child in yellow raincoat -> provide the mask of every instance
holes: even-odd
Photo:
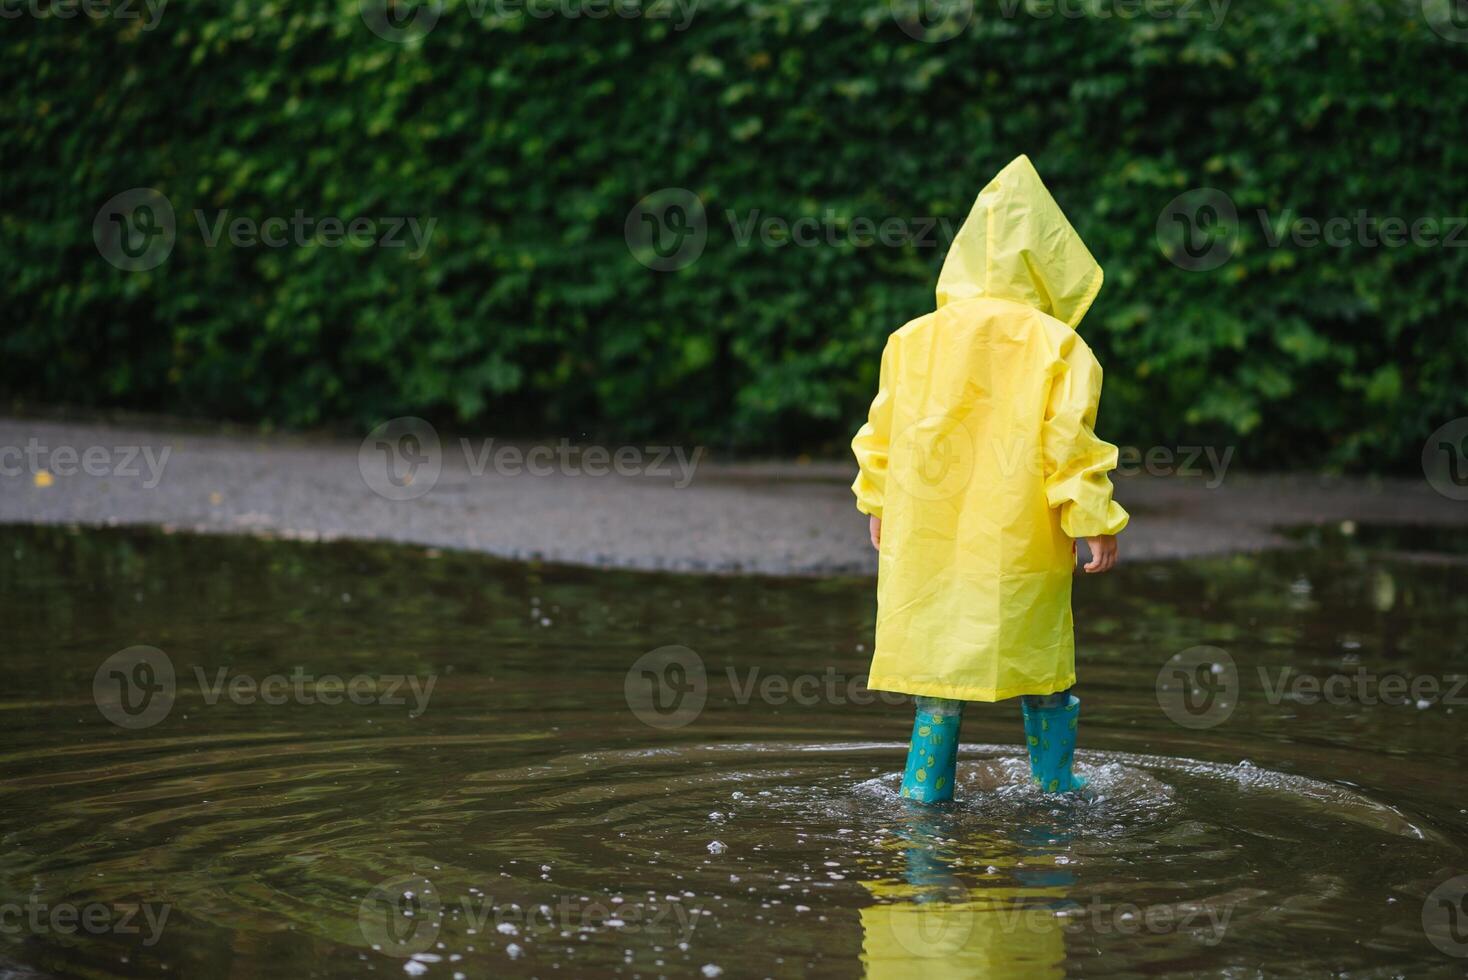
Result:
[[[853,486],[859,509],[870,516],[872,544],[879,550],[878,615],[869,687],[917,695],[917,715],[901,793],[922,803],[951,799],[962,702],[1021,698],[1033,777],[1045,791],[1066,791],[1084,784],[1071,767],[1080,702],[1069,691],[1075,683],[1071,582],[1076,563],[1074,539],[1086,538],[1092,555],[1085,572],[1107,572],[1117,560],[1116,538],[1129,516],[1113,499],[1108,472],[1116,467],[1117,449],[1094,434],[1103,372],[1076,329],[1101,288],[1104,274],[1047,190],[1026,156],[1007,165],[980,194],[951,248],[939,277],[936,309],[892,333],[883,352],[878,393],[852,445],[861,470]]]

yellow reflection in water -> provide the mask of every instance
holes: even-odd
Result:
[[[1019,886],[975,887],[963,884],[941,851],[937,836],[929,833],[921,820],[895,843],[903,848],[906,881],[870,881],[862,884],[880,902],[860,910],[863,939],[862,960],[870,980],[916,977],[932,980],[951,977],[1036,978],[1063,977],[1065,952],[1063,924],[1056,912],[1063,904],[1072,875],[1042,858],[1040,866],[1016,867],[1012,850],[1005,857],[995,856],[995,863],[1010,866],[1011,880],[1020,880]]]

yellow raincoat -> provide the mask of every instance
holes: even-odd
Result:
[[[879,390],[852,445],[861,470],[853,486],[860,511],[881,518],[876,645],[868,683],[871,689],[983,702],[1062,690],[1075,683],[1071,585],[1075,564],[1071,539],[1118,533],[1129,517],[1113,499],[1108,472],[1117,466],[1117,450],[1093,433],[1101,388],[1102,368],[1075,330],[1101,288],[1104,274],[1047,190],[1027,156],[1007,165],[980,194],[950,249],[939,278],[936,309],[892,333],[883,352]]]

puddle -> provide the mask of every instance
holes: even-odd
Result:
[[[0,528],[0,602],[8,680],[0,706],[0,906],[40,917],[0,921],[0,972],[102,976],[741,976],[1421,973],[1460,967],[1424,935],[1424,900],[1441,881],[1468,872],[1468,797],[1456,775],[1468,759],[1468,687],[1451,692],[1468,659],[1468,601],[1455,571],[1337,547],[1134,567],[1078,584],[1084,795],[1044,797],[1027,785],[1017,704],[971,706],[953,805],[921,811],[895,796],[911,708],[864,695],[874,599],[870,581],[613,574],[362,543],[309,544],[126,531]],[[1162,707],[1158,678],[1177,653],[1204,646],[1225,652],[1233,670],[1207,724],[1177,724]],[[127,660],[119,681],[153,693],[114,706],[133,728],[109,722],[93,699],[99,666],[133,646],[156,647],[176,676],[169,687],[158,660]],[[1433,698],[1385,699],[1353,679],[1344,698],[1310,696],[1335,676],[1439,680]],[[58,907],[99,908],[96,929],[67,931]]]
[[[1435,561],[1446,563],[1468,563],[1468,528],[1425,525],[1406,525],[1363,523],[1346,521],[1331,524],[1299,526],[1285,529],[1283,533],[1289,538],[1312,547],[1349,553],[1371,553],[1384,554],[1404,560]]]

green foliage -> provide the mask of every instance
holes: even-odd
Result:
[[[619,438],[678,437],[754,449],[833,448],[863,417],[885,334],[929,309],[946,242],[942,226],[922,237],[922,217],[960,222],[978,188],[1017,152],[1028,152],[1109,274],[1107,288],[1083,328],[1108,370],[1102,429],[1115,442],[1146,444],[1238,443],[1253,466],[1337,465],[1375,469],[1410,464],[1433,427],[1468,410],[1468,267],[1462,247],[1270,244],[1271,226],[1298,217],[1444,218],[1468,212],[1468,45],[1439,37],[1415,1],[1275,0],[1217,8],[1153,4],[1191,17],[1095,16],[1019,0],[986,1],[958,37],[936,44],[911,39],[884,0],[721,1],[663,18],[524,16],[515,5],[449,0],[432,32],[412,43],[388,43],[366,28],[357,0],[270,2],[170,3],[150,31],[131,19],[18,16],[0,31],[0,70],[10,110],[0,136],[0,227],[9,325],[0,341],[0,384],[18,399],[145,408],[303,426],[417,414],[459,426]],[[427,249],[324,245],[319,235],[284,247],[209,245],[197,219],[291,217],[298,209],[311,217],[436,219]],[[100,258],[92,218],[113,194],[141,185],[166,194],[179,218],[170,258],[152,271],[124,272]],[[645,269],[623,238],[628,214],[643,196],[668,186],[692,190],[706,206],[709,240],[698,261],[672,272]],[[1158,218],[1174,196],[1205,185],[1226,192],[1240,213],[1233,258],[1215,270],[1186,271],[1158,246]],[[751,217],[818,221],[820,245],[782,243],[778,230],[740,241]],[[911,233],[898,245],[853,242],[859,219],[901,219]]]

